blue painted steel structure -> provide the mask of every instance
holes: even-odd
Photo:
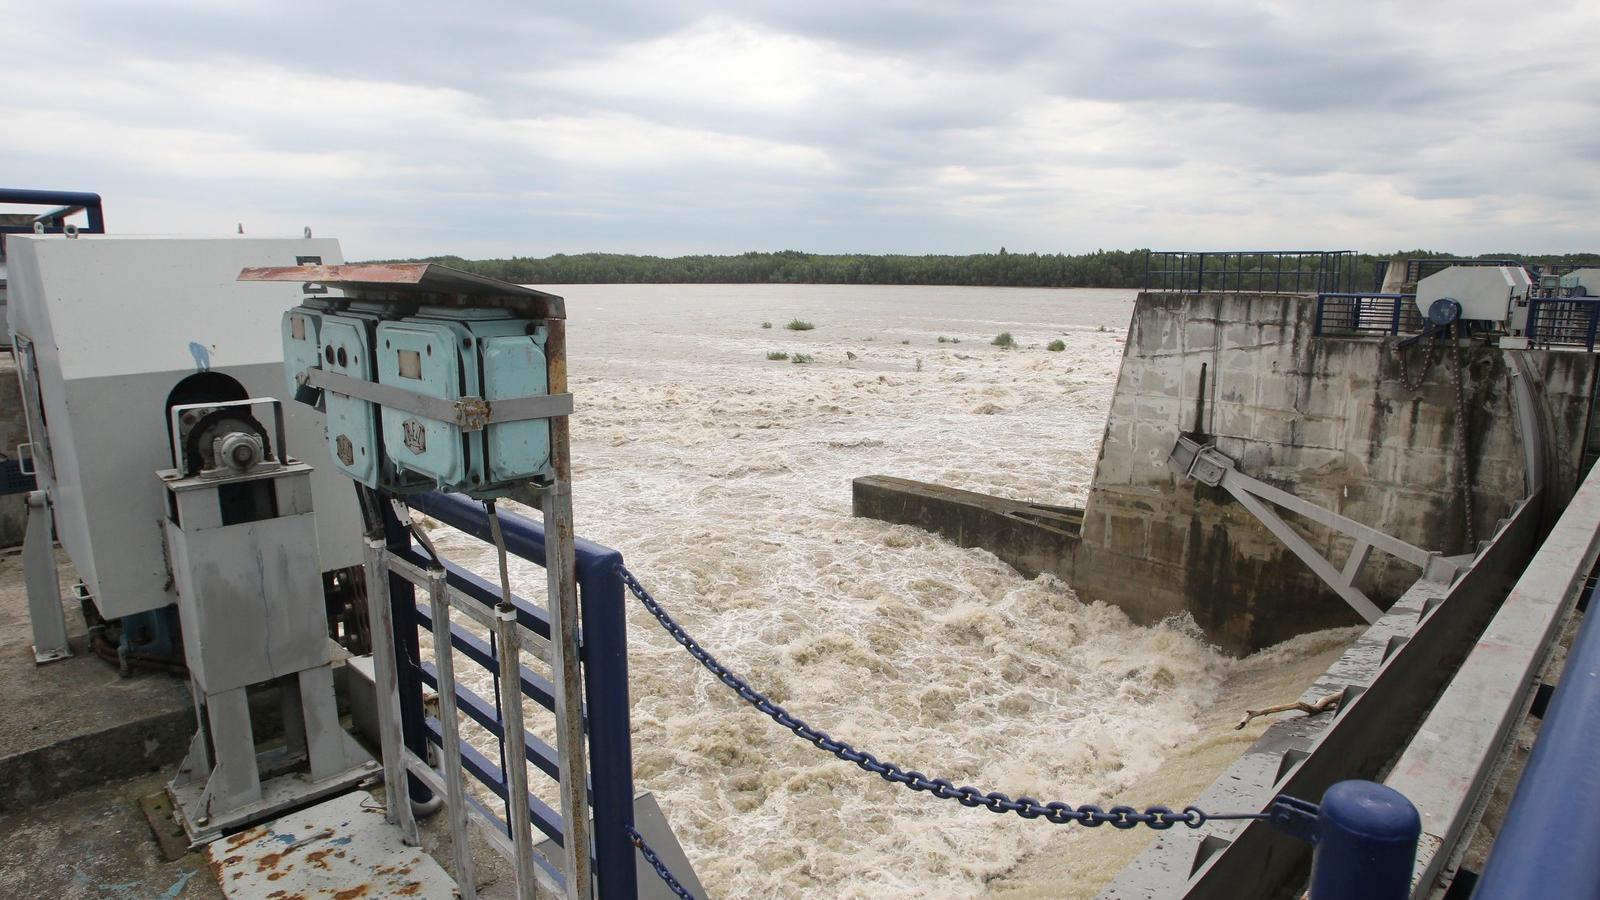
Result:
[[[0,189],[0,204],[12,204],[57,207],[35,217],[36,221],[43,221],[45,233],[61,233],[65,226],[59,221],[78,211],[85,212],[88,225],[78,230],[82,233],[104,233],[104,220],[101,197],[96,193],[15,189]],[[0,225],[0,233],[34,233],[31,225]]]
[[[1600,744],[1600,628],[1592,613],[1600,585],[1594,586],[1589,596],[1588,613],[1569,651],[1564,670],[1473,897],[1488,900],[1531,897],[1568,898],[1600,898],[1600,865],[1596,865],[1595,852],[1600,846],[1600,818],[1588,812],[1600,803],[1600,766],[1596,765],[1595,753]]]
[[[1537,297],[1529,299],[1529,311],[1526,333],[1531,345],[1542,348],[1557,347],[1580,347],[1589,352],[1594,352],[1600,318],[1600,299],[1571,297]]]
[[[599,900],[631,900],[637,896],[637,878],[630,832],[633,828],[633,787],[629,709],[625,606],[621,553],[601,545],[575,539],[576,577],[579,590],[586,729],[590,771],[589,800],[594,819],[594,865]],[[438,685],[431,665],[422,663],[417,651],[419,629],[431,628],[427,604],[417,604],[410,583],[395,575],[391,585],[401,677],[402,723],[408,747],[417,753],[442,739],[438,722],[425,719],[420,687]],[[407,505],[483,541],[492,540],[484,505],[463,495],[434,492],[407,497]],[[503,511],[498,513],[508,553],[543,566],[546,534],[541,523]],[[507,793],[507,779],[499,763],[462,744],[464,769],[502,799]],[[493,703],[458,685],[456,695],[461,712],[503,741],[503,726]],[[499,586],[446,562],[448,584],[492,609],[500,598]],[[498,667],[495,649],[468,630],[452,624],[452,645],[461,656],[494,673]],[[528,763],[554,780],[559,770],[555,750],[531,734],[525,735]],[[521,692],[548,710],[554,709],[554,685],[525,666],[521,669]],[[520,598],[512,598],[519,622],[537,635],[550,636],[550,622],[545,610]],[[529,800],[534,827],[559,843],[562,831],[559,813],[536,799]],[[396,519],[389,536],[391,552],[421,567],[428,561]]]
[[[1325,292],[1318,294],[1314,335],[1323,336],[1331,333],[1396,335],[1419,332],[1423,326],[1423,320],[1417,309],[1415,295],[1353,292]]]
[[[1176,292],[1251,292],[1264,293],[1340,291],[1348,289],[1355,258],[1354,251],[1303,250],[1299,251],[1147,251],[1143,287],[1145,291]]]

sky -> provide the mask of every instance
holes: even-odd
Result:
[[[1600,251],[1600,3],[1370,2],[989,2],[821,0],[806,2],[329,2],[0,0],[0,57],[13,61],[0,87],[0,186],[99,191],[111,231],[293,233],[340,237],[349,259],[451,254],[474,257],[606,251],[672,255],[770,250],[887,253],[1082,252],[1098,248],[1439,250],[1555,252]]]

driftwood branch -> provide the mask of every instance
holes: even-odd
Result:
[[[1324,697],[1314,703],[1307,703],[1299,701],[1271,706],[1259,709],[1247,709],[1243,718],[1234,726],[1234,730],[1242,730],[1253,718],[1289,711],[1299,711],[1309,715],[1316,715],[1337,708],[1343,697],[1343,690]]]

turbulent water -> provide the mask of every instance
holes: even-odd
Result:
[[[891,287],[585,285],[549,288],[568,299],[577,531],[621,551],[631,568],[718,657],[816,727],[928,775],[1046,800],[1186,803],[1257,732],[1230,732],[1234,693],[1261,702],[1291,700],[1349,634],[1315,635],[1243,662],[1219,656],[1183,622],[1136,628],[1115,608],[1081,604],[1067,586],[1047,576],[1026,580],[984,551],[961,549],[912,528],[851,517],[850,479],[869,474],[901,476],[1049,503],[1081,505],[1091,479],[1132,306],[1133,291]],[[636,781],[657,796],[707,889],[715,897],[1091,896],[1151,835],[1073,829],[989,814],[911,793],[830,758],[737,702],[635,605],[629,615]],[[489,573],[480,547],[439,531],[442,549]],[[543,571],[527,564],[514,569],[520,594],[543,596]],[[775,350],[812,358],[804,364],[766,359]],[[1014,335],[1015,350],[990,345],[1000,331]],[[1131,796],[1141,789],[1187,791],[1183,796]],[[814,323],[813,331],[785,330],[792,317]]]

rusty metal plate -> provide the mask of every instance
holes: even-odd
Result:
[[[382,802],[359,790],[217,841],[207,846],[207,859],[225,895],[232,900],[368,900],[387,898],[414,900],[450,900],[457,896],[455,883],[435,860],[419,848],[405,846],[398,829],[386,821]]]
[[[385,299],[397,294],[429,294],[428,302],[454,306],[479,306],[481,298],[497,298],[497,304],[526,313],[535,312],[537,318],[564,318],[564,304],[561,296],[433,263],[395,263],[382,264],[311,265],[243,268],[237,280],[243,282],[284,282],[313,283],[345,290],[349,296]]]

